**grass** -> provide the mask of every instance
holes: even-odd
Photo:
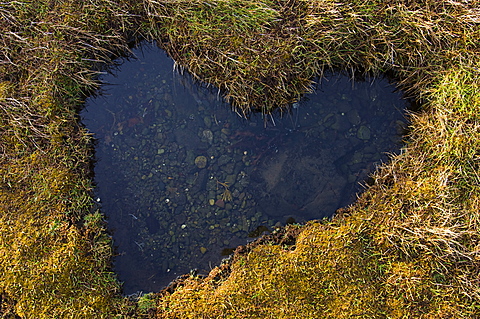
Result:
[[[128,49],[120,29],[121,22],[104,2],[102,7],[70,1],[53,2],[49,1],[24,2],[17,1],[1,4],[0,9],[2,34],[0,50],[3,62],[0,66],[0,149],[1,153],[0,176],[0,275],[1,315],[7,319],[16,315],[26,318],[109,318],[126,310],[126,304],[119,294],[120,287],[111,269],[112,243],[105,231],[103,219],[93,210],[91,172],[92,140],[84,128],[79,125],[77,112],[87,93],[96,88],[92,70],[93,63],[110,61],[112,56]],[[102,29],[103,21],[108,21],[114,29]]]
[[[362,1],[296,0],[283,1],[227,0],[152,1],[102,0],[88,2],[43,0],[39,1],[9,1],[0,5],[0,208],[0,315],[4,318],[119,318],[148,316],[160,318],[392,318],[478,318],[480,291],[478,283],[479,238],[480,70],[480,2],[415,0]],[[372,184],[356,203],[331,220],[311,222],[303,226],[288,226],[297,235],[294,245],[265,240],[238,252],[227,266],[215,268],[205,280],[190,276],[174,291],[145,297],[135,304],[120,296],[120,286],[111,270],[112,245],[102,215],[96,210],[92,198],[91,162],[93,149],[92,138],[79,122],[78,113],[86,97],[99,87],[95,77],[119,55],[128,53],[128,43],[154,38],[176,61],[178,66],[192,72],[197,78],[218,87],[238,114],[245,115],[252,111],[268,112],[285,107],[311,88],[312,78],[328,69],[353,73],[391,74],[409,95],[423,104],[420,113],[410,114],[411,126],[404,152],[375,172]]]

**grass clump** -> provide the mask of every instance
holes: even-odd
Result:
[[[147,0],[148,8],[148,17],[151,24],[152,37],[161,40],[161,45],[181,66],[186,68],[198,78],[217,87],[225,93],[225,97],[239,114],[247,115],[252,109],[266,113],[294,102],[300,94],[308,91],[314,71],[299,53],[305,49],[300,38],[299,31],[302,27],[296,16],[302,12],[303,2],[293,1],[172,1],[160,5],[155,1]]]
[[[454,65],[460,62],[464,53],[475,50],[478,40],[478,6],[474,0],[466,4],[444,1],[349,1],[337,2],[321,0],[301,1],[174,1],[162,3],[147,0],[149,20],[151,24],[152,38],[162,39],[162,45],[177,62],[199,78],[220,88],[238,112],[245,115],[252,110],[268,113],[295,101],[302,94],[310,90],[313,76],[322,75],[326,68],[331,69],[373,73],[394,72],[400,84],[413,95],[417,96],[422,92],[419,88],[429,85],[437,72],[444,70],[446,64]]]
[[[380,268],[375,266],[375,259],[370,257],[371,247],[368,247],[368,241],[357,240],[351,236],[353,229],[338,224],[340,231],[334,233],[319,223],[312,223],[302,230],[294,247],[283,247],[279,245],[265,244],[257,246],[245,255],[237,255],[233,263],[230,276],[224,281],[220,283],[214,280],[216,274],[203,281],[192,281],[172,295],[161,300],[158,318],[193,318],[197,317],[226,318],[352,318],[351,308],[368,305],[378,297],[379,283],[376,279],[381,272]],[[353,314],[374,318],[384,313],[384,307],[365,307],[360,310],[356,309]]]

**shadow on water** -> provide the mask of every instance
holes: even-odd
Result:
[[[401,146],[401,134],[405,126],[403,115],[406,103],[385,78],[352,83],[346,76],[332,75],[323,81],[316,91],[293,105],[291,112],[279,113],[267,118],[255,113],[247,120],[239,118],[219,97],[218,92],[195,84],[188,75],[181,75],[173,71],[173,61],[156,47],[143,46],[143,51],[136,50],[139,59],[123,63],[118,74],[104,76],[106,94],[89,100],[82,114],[84,123],[97,137],[95,177],[102,209],[108,217],[118,254],[115,259],[115,267],[127,295],[136,291],[158,291],[177,276],[196,268],[205,273],[222,259],[222,253],[247,242],[248,236],[258,236],[278,225],[330,216],[340,207],[352,203],[363,182],[379,163],[388,159],[386,153],[397,153]]]

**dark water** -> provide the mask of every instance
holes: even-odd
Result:
[[[353,83],[345,76],[333,75],[324,80],[315,92],[294,105],[291,112],[264,117],[258,114],[247,120],[241,118],[222,102],[216,90],[200,87],[174,70],[173,61],[157,48],[145,46],[135,52],[140,59],[124,63],[116,76],[106,75],[101,79],[108,84],[102,97],[89,100],[83,114],[84,122],[98,140],[96,169],[97,194],[103,211],[107,214],[118,252],[115,262],[116,271],[124,284],[124,293],[159,290],[177,276],[196,268],[205,273],[223,258],[222,252],[246,242],[249,237],[257,236],[263,231],[293,220],[298,222],[332,215],[337,208],[352,203],[363,182],[379,163],[388,159],[385,153],[399,152],[402,129],[405,125],[402,114],[406,103],[387,80],[379,79]]]

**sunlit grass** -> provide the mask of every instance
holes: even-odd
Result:
[[[1,316],[7,318],[17,315],[26,318],[111,318],[116,313],[125,312],[125,303],[119,294],[120,286],[111,270],[112,242],[106,233],[103,218],[92,220],[92,188],[91,173],[92,139],[79,124],[77,113],[86,94],[97,87],[92,70],[93,62],[108,62],[115,55],[128,49],[120,30],[112,32],[129,19],[115,20],[115,16],[105,2],[103,6],[67,1],[60,2],[42,1],[29,2],[11,1],[0,6],[2,32],[0,78],[0,162],[0,276]],[[103,21],[108,21],[110,29],[102,25]]]

